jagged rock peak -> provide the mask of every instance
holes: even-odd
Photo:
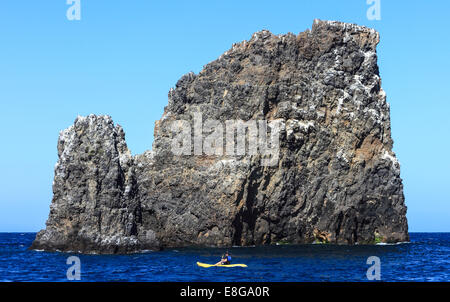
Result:
[[[265,30],[253,34],[250,40],[235,44],[219,58],[206,65],[199,74],[189,73],[181,77],[168,95],[168,104],[161,119],[155,123],[153,150],[132,157],[127,147],[123,130],[107,116],[78,117],[73,126],[61,132],[58,144],[58,162],[55,169],[54,194],[45,230],[40,231],[32,247],[37,249],[105,253],[121,253],[168,247],[195,245],[207,246],[257,245],[283,243],[303,243],[368,244],[409,240],[400,166],[392,148],[389,106],[382,88],[378,69],[376,49],[380,35],[373,29],[341,22],[315,20],[312,29],[298,34],[274,35]],[[261,153],[261,145],[256,146],[257,153],[236,153],[234,147],[226,150],[229,140],[214,140],[214,148],[207,148],[212,129],[207,126],[212,120],[218,133],[226,133],[230,122],[246,121],[248,127],[259,122],[280,122],[279,143],[270,165],[262,164],[267,154]],[[174,128],[182,124],[190,144],[187,153],[173,153]],[[196,139],[196,129],[200,129],[200,139]],[[232,132],[232,142],[236,145],[237,139]]]

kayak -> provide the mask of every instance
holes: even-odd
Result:
[[[197,265],[200,267],[206,268],[213,267],[247,267],[247,265],[243,264],[235,264],[223,265],[207,264],[199,262],[197,262]]]

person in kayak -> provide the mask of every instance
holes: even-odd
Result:
[[[221,261],[220,261],[215,265],[227,265],[231,264],[231,256],[228,252],[228,250],[222,257]]]

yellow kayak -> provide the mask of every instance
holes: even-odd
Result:
[[[213,267],[247,267],[247,265],[243,264],[237,264],[223,265],[207,264],[199,262],[197,262],[197,265],[200,267],[206,268]]]

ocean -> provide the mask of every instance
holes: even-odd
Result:
[[[124,255],[85,255],[53,252],[31,251],[27,250],[35,237],[36,233],[0,233],[0,282],[27,281],[68,281],[67,272],[73,263],[67,264],[67,258],[71,256],[80,257],[80,281],[158,281],[206,282],[210,281],[227,282],[239,281],[248,282],[346,281],[368,281],[367,272],[375,262],[366,263],[369,257],[374,256],[379,258],[379,276],[381,281],[450,281],[450,233],[410,233],[411,242],[391,245],[379,245],[371,246],[365,245],[347,246],[325,245],[287,245],[256,247],[235,247],[228,249],[233,258],[233,263],[245,263],[248,268],[225,268],[221,267],[201,268],[196,265],[197,261],[205,263],[216,263],[226,250],[217,248],[190,248],[168,249],[163,251]]]

